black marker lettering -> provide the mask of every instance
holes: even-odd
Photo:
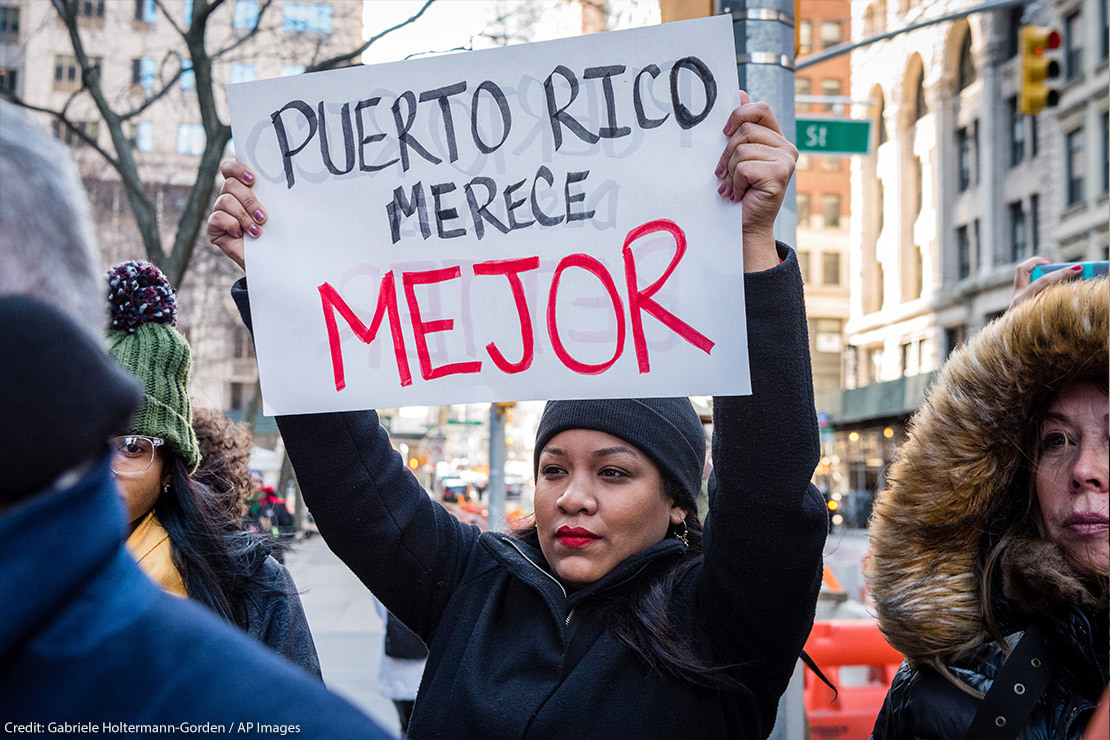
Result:
[[[379,141],[385,138],[385,134],[380,132],[364,137],[365,132],[362,111],[366,108],[372,108],[380,102],[380,96],[358,101],[355,107],[355,117],[357,136],[359,143],[359,170],[366,172],[379,171],[399,161],[397,158],[379,165],[367,164],[365,154],[365,145]]]
[[[458,153],[450,105],[449,97],[462,92],[466,90],[466,82],[460,82],[455,84],[421,93],[419,97],[419,102],[425,102],[429,100],[437,100],[442,114],[450,163],[458,160]]]
[[[282,157],[288,190],[292,188],[295,180],[292,165],[292,157],[301,151],[311,140],[316,133],[317,127],[316,115],[312,108],[302,101],[293,100],[271,115],[271,120],[274,127]],[[290,149],[282,113],[291,109],[299,111],[307,120],[309,128],[308,134],[304,141],[294,149]]]
[[[328,143],[327,128],[325,114],[325,101],[320,101],[318,105],[319,136],[322,160],[329,172],[334,175],[342,175],[350,172],[354,169],[355,159],[354,144],[350,119],[350,103],[344,103],[340,113],[345,155],[345,163],[346,169],[340,171],[333,163]]]
[[[633,86],[633,100],[638,126],[642,129],[648,130],[660,126],[669,118],[670,113],[659,119],[651,119],[646,116],[644,109],[642,95],[642,89],[640,84],[641,78],[645,73],[650,74],[653,79],[657,78],[660,73],[659,67],[654,64],[650,64],[645,67],[636,75]]]
[[[701,60],[694,56],[690,56],[677,61],[672,68],[670,74],[670,87],[673,107],[676,119],[682,129],[689,129],[698,124],[708,116],[716,100],[717,92],[715,80],[710,70]],[[704,90],[706,99],[704,109],[695,116],[679,99],[677,82],[679,70],[684,68],[691,70],[701,80]]]
[[[608,125],[599,129],[598,136],[603,139],[612,139],[624,137],[631,133],[631,127],[618,127],[616,119],[616,103],[614,97],[612,76],[623,74],[626,69],[624,65],[613,65],[611,66],[587,68],[583,73],[584,79],[601,79],[606,106],[607,118]]]
[[[408,152],[410,147],[425,159],[433,164],[441,164],[441,160],[430,153],[412,136],[408,133],[415,121],[417,105],[415,95],[410,91],[406,91],[395,100],[392,109],[396,125],[402,171],[406,173],[410,166]],[[406,116],[402,117],[400,107],[403,100],[406,104]]]
[[[599,136],[588,131],[565,110],[572,104],[578,93],[579,84],[573,72],[563,65],[558,65],[546,79],[544,83],[548,115],[554,138],[556,151],[560,148],[562,141],[562,132],[561,127],[565,126],[580,139],[587,143],[593,144],[599,140]],[[552,78],[557,73],[564,77],[570,86],[570,98],[562,108],[558,108],[555,96],[555,91]]]
[[[411,198],[406,199],[403,188],[399,186],[394,191],[393,201],[386,205],[391,227],[392,243],[396,244],[400,239],[400,229],[401,215],[409,217],[418,212],[421,232],[424,240],[428,239],[431,234],[422,182],[418,182],[413,185]]]
[[[471,113],[471,119],[472,137],[477,148],[484,154],[494,153],[507,140],[511,126],[511,114],[508,102],[502,90],[494,82],[486,80],[482,82],[476,89],[472,98]],[[484,90],[491,96],[497,105],[502,119],[502,135],[500,141],[491,146],[485,143],[480,136],[478,126],[478,112],[479,94]]]
[[[496,184],[492,178],[479,176],[472,179],[464,188],[474,225],[475,235],[479,240],[483,238],[485,231],[483,217],[499,231],[504,234],[509,232],[509,228],[488,211],[488,206],[494,201],[497,191]],[[487,194],[485,203],[479,206],[473,191],[473,185],[481,185],[486,188]]]

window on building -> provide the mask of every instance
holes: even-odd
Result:
[[[1099,58],[1105,61],[1110,55],[1110,3],[1104,2],[1095,3],[1099,9],[1100,18],[1099,49]]]
[[[812,95],[812,79],[807,77],[797,76],[795,79],[795,96]],[[809,103],[800,102],[796,102],[795,109],[798,112],[809,112],[811,109]]]
[[[7,37],[18,37],[20,28],[20,8],[8,6],[0,6],[0,36]]]
[[[840,157],[834,156],[826,156],[820,158],[821,171],[836,172],[841,171],[843,161]]]
[[[821,86],[821,94],[827,96],[838,97],[842,95],[842,81],[838,79],[823,79],[820,84]],[[829,112],[839,112],[843,110],[843,103],[837,103],[827,102],[820,105],[821,110]]]
[[[0,91],[12,93],[17,93],[18,89],[17,85],[18,81],[18,69],[7,67],[0,67]]]
[[[1027,229],[1024,209],[1022,202],[1018,201],[1008,204],[1009,224],[1009,232],[1010,236],[1009,243],[1010,248],[1009,261],[1015,263],[1024,260],[1027,256]]]
[[[105,14],[105,4],[104,0],[78,0],[75,4],[75,13],[78,18],[92,18],[103,19]]]
[[[805,250],[800,250],[797,252],[799,261],[799,270],[804,282],[808,282],[808,279],[810,267],[810,253]]]
[[[155,0],[135,0],[135,20],[143,22],[149,25],[153,25],[157,22],[158,9]]]
[[[911,252],[911,270],[909,291],[906,297],[909,300],[920,298],[923,291],[923,255],[921,246],[915,244]]]
[[[888,138],[885,116],[885,98],[880,89],[878,97],[877,112],[876,118],[878,127],[878,147],[887,142]]]
[[[811,197],[809,193],[797,193],[797,213],[798,225],[801,227],[809,227],[811,220]]]
[[[923,206],[923,194],[924,188],[923,175],[924,175],[922,163],[920,157],[914,157],[912,163],[914,198],[914,205],[913,216],[915,220],[921,213]]]
[[[75,90],[79,88],[81,83],[81,79],[80,70],[75,56],[67,55],[58,55],[54,57],[54,90]]]
[[[817,352],[838,353],[842,350],[842,320],[834,318],[817,318],[812,320],[811,330],[814,337],[814,347]]]
[[[822,21],[820,27],[820,35],[822,48],[825,48],[837,45],[843,40],[842,26],[840,22],[834,21]]]
[[[181,62],[181,72],[179,80],[180,86],[182,90],[190,90],[194,89],[196,84],[192,60],[183,60]]]
[[[1039,195],[1035,193],[1030,196],[1029,219],[1029,240],[1031,244],[1031,254],[1035,255],[1039,253]]]
[[[840,285],[840,254],[837,252],[824,252],[822,255],[822,281],[824,285],[831,286],[835,286]]]
[[[957,277],[961,280],[970,276],[971,272],[971,244],[969,230],[966,225],[957,228],[956,236],[957,268]]]
[[[800,153],[796,163],[796,169],[804,171],[810,170],[812,165],[811,158],[809,154]]]
[[[957,133],[958,192],[964,192],[970,187],[971,179],[971,141],[967,127],[958,129]]]
[[[205,144],[205,134],[203,124],[179,124],[177,140],[177,152],[181,154],[196,155],[200,155],[203,153]]]
[[[813,32],[812,22],[803,20],[800,25],[799,30],[799,54],[806,54],[812,52],[813,48],[812,40]]]
[[[979,119],[975,119],[970,126],[971,135],[972,173],[972,183],[978,185],[980,181],[980,174],[982,170],[980,161],[979,130]]]
[[[1065,47],[1064,62],[1064,69],[1065,79],[1072,79],[1080,75],[1082,71],[1082,35],[1083,31],[1079,12],[1074,12],[1065,18],[1065,28],[1064,41]]]
[[[81,148],[85,146],[85,140],[79,135],[78,131],[85,134],[88,138],[95,142],[98,138],[99,130],[99,122],[95,121],[89,122],[84,121],[74,122],[72,128],[55,119],[52,124],[52,129],[54,137],[69,146],[76,148]]]
[[[152,151],[153,147],[153,122],[141,122],[134,129],[133,145],[140,152],[148,153]]]
[[[287,2],[283,9],[283,27],[286,32],[304,32],[326,34],[330,34],[332,25],[332,7],[325,3],[293,3]]]
[[[882,381],[882,357],[883,351],[881,346],[866,349],[866,364],[869,374],[868,382],[873,383]]]
[[[140,86],[145,89],[151,89],[155,87],[157,75],[156,66],[156,60],[152,57],[142,57],[144,58],[132,60],[132,84]]]
[[[252,359],[254,356],[254,349],[249,332],[243,326],[237,326],[233,332],[233,357],[237,359]]]
[[[1019,164],[1025,159],[1025,117],[1019,112],[1016,96],[1008,99],[1006,106],[1008,118],[1010,123],[1010,165],[1015,166]]]
[[[822,215],[825,228],[840,228],[841,204],[841,196],[834,194],[827,194],[822,196]]]
[[[259,12],[259,4],[258,0],[236,0],[233,12],[233,26],[235,30],[245,31],[253,29],[258,24]]]
[[[1066,194],[1066,204],[1071,206],[1082,202],[1084,198],[1083,185],[1085,174],[1085,161],[1083,149],[1083,129],[1080,127],[1066,134],[1066,177],[1067,181]]]
[[[945,351],[944,355],[945,359],[956,349],[964,343],[966,332],[966,325],[958,325],[950,327],[946,327],[944,331]]]
[[[975,79],[977,75],[972,50],[972,38],[970,29],[964,36],[961,48],[958,72],[958,89],[962,91],[968,87]]]
[[[1021,20],[1024,8],[1020,6],[1011,6],[1003,10],[1004,16],[1005,32],[1003,52],[1003,59],[1010,59],[1017,55],[1019,51]]]
[[[1103,164],[1100,169],[1101,173],[1101,177],[1102,193],[1110,192],[1110,113],[1104,112],[1101,118],[1101,131],[1102,153]]]
[[[305,65],[282,65],[280,72],[280,76],[284,77],[298,75],[304,73],[306,68]]]
[[[256,77],[256,68],[254,64],[235,62],[231,65],[230,83],[235,83],[254,81]]]
[[[928,112],[923,82],[923,73],[919,73],[915,84],[914,113],[913,121],[916,122],[925,116]]]
[[[247,383],[233,382],[229,384],[229,410],[240,411],[245,411],[250,399],[250,387]]]
[[[900,372],[902,376],[906,376],[910,374],[911,364],[911,353],[912,343],[908,342],[900,344]]]
[[[917,343],[917,372],[920,373],[925,372],[927,357],[927,339],[921,338]]]

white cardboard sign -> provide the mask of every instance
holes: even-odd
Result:
[[[721,129],[739,102],[731,25],[726,16],[555,41],[232,85],[227,88],[237,157],[258,176],[254,191],[270,213],[261,238],[248,245],[247,261],[258,360],[267,412],[282,414],[501,400],[731,394],[750,393],[744,310],[740,206],[719,198],[714,170],[726,141]]]

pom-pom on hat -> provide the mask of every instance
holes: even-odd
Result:
[[[138,377],[144,388],[144,398],[128,432],[162,438],[182,460],[191,473],[198,467],[201,457],[199,446],[191,425],[191,405],[188,393],[191,365],[190,347],[184,337],[175,329],[177,307],[173,290],[164,274],[153,263],[130,261],[113,266],[107,273],[110,322],[107,338],[109,351],[122,366]]]

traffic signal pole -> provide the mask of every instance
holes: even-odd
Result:
[[[489,422],[489,467],[486,504],[487,508],[487,530],[492,531],[499,531],[503,529],[505,521],[505,505],[506,493],[504,469],[507,457],[505,438],[505,423],[507,412],[507,406],[500,403],[491,403]]]
[[[793,0],[714,0],[715,12],[732,16],[739,86],[756,102],[765,102],[771,107],[783,133],[791,142],[796,143],[794,85],[795,39],[795,5]],[[790,740],[807,735],[803,701],[803,669],[800,662],[779,704],[775,725],[769,740]],[[775,223],[775,237],[792,246],[796,245],[797,212],[795,178],[791,178],[785,198]]]
[[[739,88],[748,93],[753,101],[767,103],[774,113],[784,135],[793,143],[795,138],[794,64],[795,25],[793,0],[715,0],[716,13],[732,16]],[[796,187],[792,177],[775,225],[775,237],[791,246],[795,244],[797,220]]]

